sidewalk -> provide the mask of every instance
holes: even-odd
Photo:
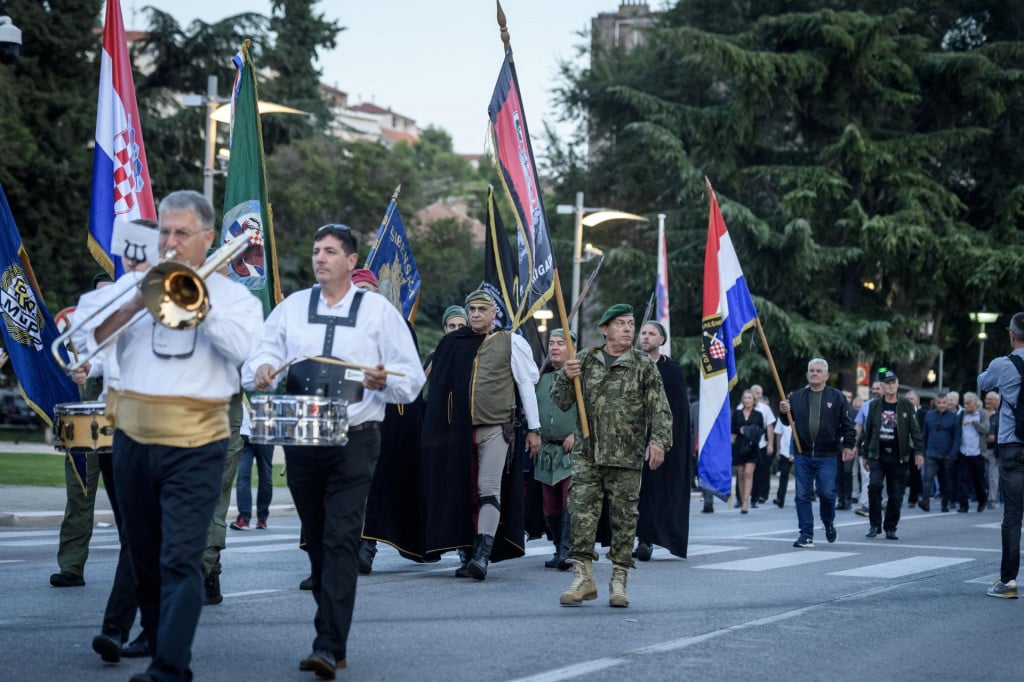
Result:
[[[58,528],[63,518],[66,501],[66,492],[64,487],[49,487],[0,485],[0,527],[19,527]],[[271,518],[283,516],[294,516],[296,512],[289,489],[284,487],[275,487],[270,512]],[[0,452],[30,453],[65,456],[46,443],[24,443],[0,442]],[[101,487],[97,493],[94,522],[112,524],[114,519],[109,500]],[[235,488],[232,488],[231,504],[227,517],[229,522],[238,514],[235,496]],[[276,447],[274,463],[283,463],[283,451]],[[254,488],[253,503],[256,494]]]

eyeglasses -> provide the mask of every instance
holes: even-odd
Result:
[[[346,248],[346,252],[355,253],[358,249],[357,238],[351,227],[343,224],[326,224],[317,229],[314,236],[314,242],[318,241],[328,235],[333,236],[343,243]]]

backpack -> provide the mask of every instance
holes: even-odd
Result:
[[[1012,354],[1008,356],[1021,376],[1021,384],[1016,405],[1010,404],[1014,416],[1015,428],[1015,436],[1018,442],[1024,443],[1024,400],[1020,400],[1024,395],[1024,361],[1018,356]]]

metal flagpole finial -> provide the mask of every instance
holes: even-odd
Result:
[[[396,202],[399,196],[401,189],[401,184],[399,183],[396,187],[391,198],[391,200]]]
[[[497,10],[497,20],[500,30],[500,34],[506,53],[510,53],[510,36],[507,27],[506,17],[500,4],[500,0],[496,0]]]

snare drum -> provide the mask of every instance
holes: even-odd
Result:
[[[257,444],[329,446],[345,445],[348,441],[348,422],[346,401],[318,396],[296,395],[258,395],[250,398],[250,441]]]
[[[57,450],[65,451],[80,450],[108,451],[112,449],[113,426],[105,416],[105,403],[101,401],[75,403],[64,403],[55,405],[54,445]]]

